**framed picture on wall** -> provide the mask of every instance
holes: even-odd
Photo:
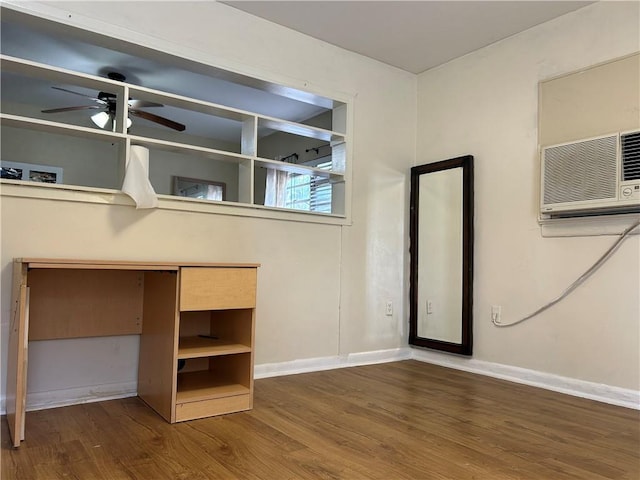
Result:
[[[0,164],[1,179],[23,180],[44,183],[62,183],[63,177],[63,168],[59,167],[32,164],[17,162],[1,161]]]

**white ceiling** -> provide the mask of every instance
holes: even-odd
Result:
[[[575,1],[548,1],[224,1],[228,5],[265,19],[343,48],[369,57],[413,73],[419,73],[532,27],[595,2]]]

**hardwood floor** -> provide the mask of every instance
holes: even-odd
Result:
[[[257,380],[255,384],[255,405],[253,411],[170,425],[136,398],[131,398],[27,413],[27,440],[16,450],[10,448],[6,421],[2,420],[2,479],[234,479],[554,479],[640,479],[640,412],[414,361],[400,362]]]

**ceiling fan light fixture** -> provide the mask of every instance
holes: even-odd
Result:
[[[91,119],[95,125],[96,125],[100,128],[105,128],[110,119],[110,117],[108,113],[104,111],[98,113],[91,116]]]
[[[107,125],[111,119],[110,113],[103,111],[98,113],[91,116],[91,119],[95,125],[96,125],[100,128],[104,129]],[[129,118],[127,118],[126,127],[130,128],[132,124],[132,120]]]
[[[76,95],[89,98],[101,105],[90,105],[66,107],[42,110],[42,113],[58,113],[79,110],[88,110],[101,109],[102,111],[90,117],[94,124],[100,128],[107,129],[110,125],[113,131],[116,132],[117,122],[115,121],[117,108],[117,95],[107,92],[100,91],[96,97],[52,85],[52,88]],[[182,124],[161,116],[150,113],[139,109],[143,108],[158,107],[163,107],[163,104],[145,100],[141,100],[129,98],[127,102],[129,109],[129,114],[166,127],[181,132],[185,130],[186,126]],[[111,80],[124,81],[125,77],[123,75],[111,72],[108,76]],[[126,129],[129,129],[133,122],[129,116],[126,121]]]

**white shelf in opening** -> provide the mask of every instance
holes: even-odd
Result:
[[[344,135],[333,131],[311,126],[288,121],[259,115],[258,118],[258,127],[259,129],[263,127],[277,131],[289,133],[300,136],[322,140],[329,142],[344,141]]]
[[[61,68],[35,62],[6,55],[0,53],[0,67],[3,72],[9,72],[26,76],[32,76],[54,82],[66,83],[87,88],[101,90],[106,90],[114,92],[123,92],[125,83]]]
[[[282,171],[286,171],[294,174],[309,175],[321,178],[328,178],[333,182],[341,182],[345,181],[344,174],[342,173],[320,169],[313,167],[279,161],[260,158],[256,158],[255,161],[257,167],[271,168]]]
[[[199,112],[205,114],[242,122],[255,117],[256,115],[249,112],[201,100],[143,87],[133,85],[129,85],[130,95],[137,99],[157,102],[175,107]]]
[[[16,115],[0,113],[0,121],[2,126],[23,128],[51,133],[61,134],[85,138],[115,142],[124,142],[128,136],[121,133],[108,131],[51,121]]]
[[[144,146],[153,149],[159,149],[176,153],[196,154],[210,159],[240,163],[246,161],[250,161],[252,157],[242,154],[182,143],[132,135],[127,135],[131,140],[132,144]]]

